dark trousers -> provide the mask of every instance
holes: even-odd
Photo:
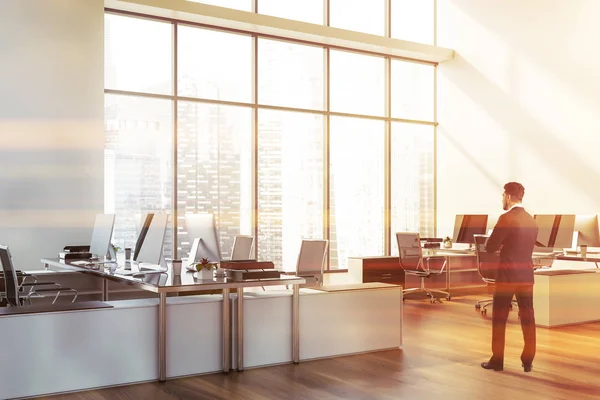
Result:
[[[503,366],[504,358],[505,338],[506,324],[513,295],[515,296],[518,303],[520,319],[524,340],[524,347],[521,357],[522,364],[532,364],[536,350],[536,331],[533,304],[533,285],[496,283],[493,299],[493,316],[492,321],[493,325],[492,334],[492,357],[490,362]]]

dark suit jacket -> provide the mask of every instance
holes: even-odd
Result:
[[[499,264],[496,276],[496,283],[527,284],[534,284],[532,254],[537,239],[538,227],[533,217],[522,207],[514,207],[513,209],[500,216],[486,244],[486,252],[495,252],[500,250],[499,260]]]

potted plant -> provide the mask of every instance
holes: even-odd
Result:
[[[210,262],[208,258],[202,258],[199,263],[196,264],[195,267],[197,271],[196,278],[204,280],[213,280],[213,270],[218,263]]]
[[[443,247],[446,248],[452,248],[452,240],[448,235],[443,241]]]

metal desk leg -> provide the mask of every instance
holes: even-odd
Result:
[[[293,350],[292,358],[294,363],[299,363],[299,284],[294,284],[293,286],[292,325],[292,332],[293,336],[292,341],[292,352]]]
[[[108,299],[108,281],[107,279],[103,279],[102,297],[102,301],[107,301]]]
[[[449,293],[450,287],[450,257],[446,257],[446,286],[445,291]]]
[[[222,316],[222,329],[223,335],[222,352],[223,358],[222,363],[223,373],[228,373],[230,370],[231,354],[230,356],[231,344],[231,335],[230,312],[230,304],[229,300],[230,288],[225,288],[221,290],[223,295]]]
[[[159,381],[162,382],[166,381],[166,293],[162,292],[163,293],[159,293],[159,313],[158,317],[159,331],[158,330],[159,338]]]
[[[237,355],[237,371],[243,371],[244,367],[243,365],[244,345],[244,330],[243,307],[243,288],[237,288],[237,349],[236,347]]]

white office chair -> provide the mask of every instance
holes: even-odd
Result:
[[[324,266],[328,248],[328,240],[320,239],[303,239],[301,245],[296,268],[296,275],[307,279],[307,286],[322,286],[323,280]]]
[[[253,246],[254,238],[253,236],[239,235],[235,235],[232,251],[231,260],[249,260],[254,258],[251,255]]]

